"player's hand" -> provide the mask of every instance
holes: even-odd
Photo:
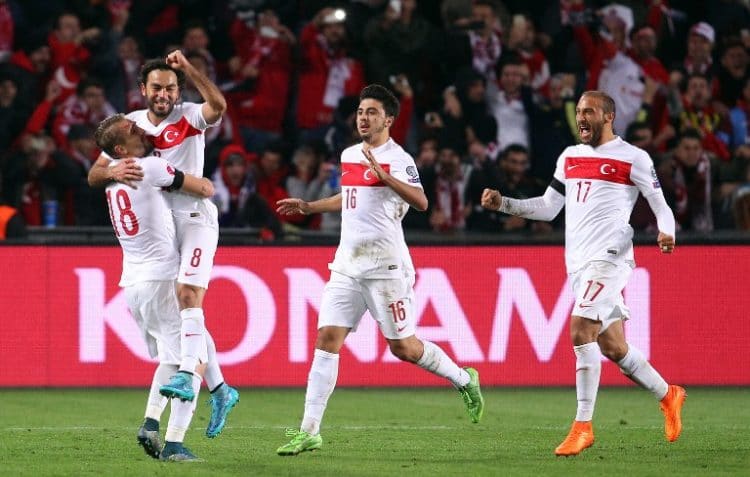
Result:
[[[166,62],[169,66],[179,70],[184,70],[191,66],[189,62],[184,55],[181,50],[175,50],[168,54],[166,58]]]
[[[500,207],[502,203],[502,197],[499,191],[485,188],[483,192],[481,198],[481,205],[486,209],[494,211],[497,211]]]
[[[136,163],[134,158],[127,158],[122,160],[116,165],[110,168],[111,179],[117,182],[122,183],[131,187],[137,190],[136,183],[139,181],[143,180],[143,172],[141,167]]]
[[[283,215],[292,215],[299,214],[306,215],[310,214],[310,207],[309,203],[301,199],[295,198],[289,198],[285,199],[282,199],[276,202],[277,207],[276,212]]]
[[[659,232],[657,239],[658,244],[662,253],[673,253],[675,246],[675,240],[672,236]]]
[[[369,168],[372,174],[374,175],[381,181],[383,180],[389,175],[375,159],[371,151],[363,149],[362,151],[367,161],[361,161],[360,164]]]

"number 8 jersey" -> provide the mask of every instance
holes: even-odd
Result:
[[[365,158],[362,143],[344,149],[341,156],[341,178],[342,212],[341,238],[333,263],[329,264],[330,269],[353,278],[398,278],[415,274],[414,268],[404,237],[401,222],[409,208],[408,203],[376,177],[367,166],[360,164]],[[385,144],[371,150],[374,157],[384,170],[400,181],[416,187],[422,188],[416,166],[412,157],[390,138]]]
[[[143,158],[136,158],[136,163],[143,168],[143,181],[138,183],[137,189],[115,182],[106,187],[105,192],[113,228],[123,250],[123,269],[119,286],[126,287],[140,282],[160,280],[172,280],[176,278],[180,260],[176,245],[175,228],[170,207],[167,202],[166,193],[162,189],[171,186],[175,179],[175,168],[162,158],[151,156]],[[116,165],[120,161],[112,160],[109,167]]]

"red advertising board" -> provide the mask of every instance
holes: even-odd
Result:
[[[415,288],[419,336],[439,344],[462,365],[473,365],[480,371],[484,385],[574,385],[574,359],[567,328],[573,297],[568,287],[561,246],[486,246],[478,247],[411,247],[418,273]],[[3,330],[0,334],[0,386],[148,386],[154,369],[118,285],[121,255],[118,247],[22,247],[0,247],[0,296]],[[750,262],[750,246],[683,246],[673,255],[662,255],[655,246],[636,248],[637,267],[624,294],[633,316],[626,326],[627,339],[640,348],[670,383],[721,385],[750,385],[750,359],[747,352]],[[226,379],[238,386],[304,386],[312,354],[320,295],[328,274],[327,265],[335,250],[331,247],[224,247],[219,250],[205,306],[207,325],[216,341]],[[338,382],[341,386],[442,386],[445,382],[412,365],[398,362],[390,353],[372,320],[365,316],[357,332],[350,335],[343,350]],[[628,384],[615,365],[604,364],[601,383],[608,385]]]

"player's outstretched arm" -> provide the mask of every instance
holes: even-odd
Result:
[[[109,160],[105,155],[100,155],[96,162],[92,166],[88,174],[88,180],[89,186],[97,188],[105,187],[113,181],[119,182],[131,186],[129,187],[137,188],[135,184],[143,179],[143,171],[133,158],[126,158],[113,167],[109,167]]]
[[[565,196],[560,191],[564,191],[564,186],[553,178],[553,181],[542,196],[525,199],[515,199],[507,197],[502,197],[498,191],[490,189],[485,189],[482,196],[481,203],[484,208],[501,212],[533,220],[550,221],[554,219],[562,209],[565,203]]]
[[[340,211],[342,207],[342,199],[341,192],[333,196],[311,202],[308,202],[298,198],[292,198],[282,199],[276,202],[277,207],[276,212],[283,215],[293,215],[298,214],[307,215],[316,213],[333,212]]]
[[[214,195],[214,187],[212,183],[209,179],[202,177],[198,177],[186,174],[184,176],[184,181],[180,190],[187,193],[208,199]]]
[[[192,66],[180,50],[175,50],[167,55],[166,60],[167,64],[176,69],[183,70],[186,75],[192,82],[205,101],[202,107],[202,113],[207,123],[212,124],[219,120],[226,110],[227,106],[226,100],[221,92],[218,88],[209,78]]]

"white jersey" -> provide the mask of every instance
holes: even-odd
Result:
[[[343,150],[341,157],[341,167],[342,221],[340,242],[330,269],[353,278],[397,278],[415,274],[414,268],[404,237],[401,221],[410,207],[401,197],[374,176],[368,167],[361,164],[365,158],[361,143]],[[421,183],[413,158],[391,139],[384,144],[371,150],[376,161],[397,180],[421,188]]]
[[[134,121],[150,137],[155,148],[152,154],[166,160],[182,172],[198,177],[202,177],[204,168],[205,130],[219,124],[220,120],[212,124],[208,124],[202,114],[202,104],[186,102],[175,105],[168,117],[155,126],[148,119],[148,109],[137,110],[127,114],[127,118]],[[204,210],[207,200],[178,191],[170,196],[172,210],[187,212]]]
[[[136,159],[136,163],[142,167],[144,176],[137,189],[116,182],[107,186],[105,190],[110,216],[115,232],[123,251],[123,269],[120,282],[120,287],[127,287],[139,282],[172,280],[176,278],[180,260],[175,238],[175,228],[170,208],[166,198],[167,192],[163,192],[161,188],[171,186],[175,177],[175,169],[168,162],[161,158],[150,156]],[[110,166],[116,165],[118,161],[113,160]]]
[[[568,273],[574,273],[590,261],[601,260],[617,263],[627,262],[634,266],[632,240],[633,230],[629,222],[639,191],[646,197],[656,194],[663,195],[651,158],[646,152],[617,137],[595,148],[584,144],[567,147],[558,158],[554,178],[565,185],[565,254]]]

